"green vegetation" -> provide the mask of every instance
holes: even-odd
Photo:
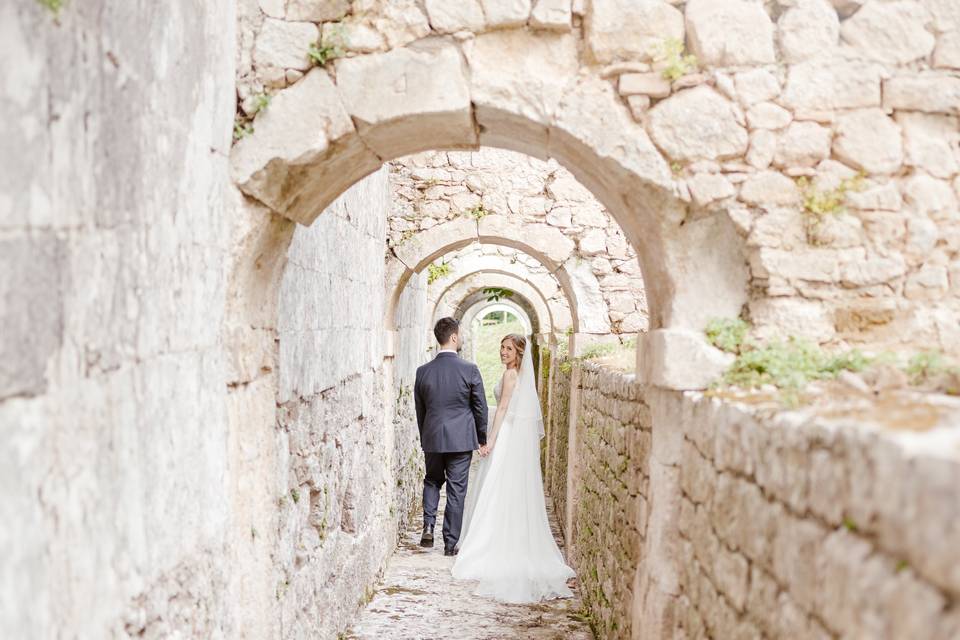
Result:
[[[696,56],[684,53],[684,44],[680,39],[668,38],[661,42],[654,53],[654,59],[659,62],[663,62],[667,65],[661,70],[662,77],[672,82],[687,74],[697,70],[698,64]]]
[[[952,367],[948,365],[942,353],[938,351],[924,351],[912,356],[908,362],[905,370],[912,384],[918,385],[923,384],[938,376],[952,372],[960,372],[957,367]]]
[[[234,125],[233,136],[234,141],[237,141],[253,133],[254,129],[252,123],[247,119],[238,115]]]
[[[257,95],[253,97],[254,105],[254,114],[266,109],[270,104],[273,96],[265,92]]]
[[[249,114],[238,113],[235,118],[233,137],[235,142],[253,133],[254,129],[252,122],[253,118],[260,112],[268,108],[272,99],[270,94],[264,92],[254,96],[252,110]]]
[[[428,270],[428,285],[433,283],[438,280],[446,277],[450,275],[451,269],[450,264],[444,261],[442,262],[429,265]]]
[[[40,5],[52,13],[55,17],[59,17],[60,12],[66,6],[66,0],[37,0]]]
[[[485,209],[482,204],[480,204],[470,209],[465,212],[471,217],[478,220],[483,218],[490,214],[491,212]]]
[[[291,499],[292,498],[294,502],[294,503],[298,503],[300,498],[300,494],[298,488],[294,488],[290,490]]]
[[[514,295],[512,291],[506,288],[494,287],[488,287],[483,289],[482,293],[485,295],[488,302],[496,302],[505,298],[510,298]]]
[[[504,369],[499,356],[500,342],[505,335],[512,333],[525,334],[525,329],[517,317],[509,313],[500,313],[499,315],[489,314],[472,328],[474,343],[476,347],[476,354],[477,364],[480,370],[488,403],[492,406],[496,403],[493,393],[494,388],[502,375]],[[494,322],[485,322],[489,319]]]
[[[317,43],[310,45],[308,52],[308,56],[314,65],[321,66],[325,65],[328,61],[345,56],[345,48],[343,24],[337,24],[332,27],[327,37],[321,37]]]
[[[732,353],[738,353],[745,339],[750,327],[748,323],[739,318],[714,318],[709,321],[705,329],[706,335],[711,344],[724,351]]]
[[[807,177],[798,178],[796,183],[801,192],[803,208],[807,215],[808,233],[816,229],[824,220],[827,216],[840,215],[846,212],[845,204],[848,194],[852,191],[861,191],[863,187],[865,174],[861,172],[854,177],[841,180],[837,187],[827,190],[818,190]]]

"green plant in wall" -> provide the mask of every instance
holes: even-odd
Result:
[[[345,34],[343,25],[338,23],[330,27],[327,33],[323,35],[317,43],[311,44],[308,50],[308,56],[313,64],[319,66],[325,65],[328,61],[345,56]]]
[[[479,220],[485,217],[491,213],[491,212],[485,209],[482,204],[480,204],[466,211],[467,215],[477,220]]]
[[[801,194],[801,200],[807,222],[808,238],[811,232],[815,232],[828,216],[839,215],[846,213],[846,201],[849,193],[863,190],[865,174],[861,172],[850,178],[843,179],[832,189],[820,189],[806,177],[797,178],[796,182]]]
[[[509,289],[497,287],[487,287],[481,291],[485,295],[488,302],[496,302],[502,299],[513,297],[513,292]]]
[[[233,137],[234,141],[240,140],[253,133],[254,129],[252,123],[245,117],[238,115],[235,120],[233,132]]]
[[[719,349],[731,353],[738,353],[745,340],[750,327],[748,323],[739,318],[713,318],[708,323],[704,331],[709,342]]]
[[[36,0],[39,4],[53,14],[54,17],[59,17],[60,12],[66,6],[66,0]]]
[[[451,272],[451,267],[449,263],[443,262],[439,263],[435,263],[428,266],[428,284],[431,284],[438,280],[449,276]]]
[[[689,73],[697,70],[699,64],[695,55],[685,53],[684,44],[680,39],[669,38],[662,41],[655,49],[653,56],[656,61],[664,63],[664,67],[661,72],[662,77],[672,82]]]

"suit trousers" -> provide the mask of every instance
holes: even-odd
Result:
[[[435,525],[441,487],[446,483],[446,503],[442,530],[445,548],[454,548],[459,540],[462,525],[464,505],[468,482],[469,470],[473,451],[444,453],[424,452],[426,470],[424,479],[423,498],[424,526],[432,527]]]

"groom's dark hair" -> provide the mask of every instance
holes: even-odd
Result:
[[[458,321],[451,317],[444,317],[437,322],[434,328],[434,334],[436,339],[440,345],[447,343],[452,335],[458,331],[460,325]]]

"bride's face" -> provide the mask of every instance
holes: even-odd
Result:
[[[500,353],[501,361],[507,368],[512,367],[517,365],[517,351],[511,339],[506,339],[501,342]]]

